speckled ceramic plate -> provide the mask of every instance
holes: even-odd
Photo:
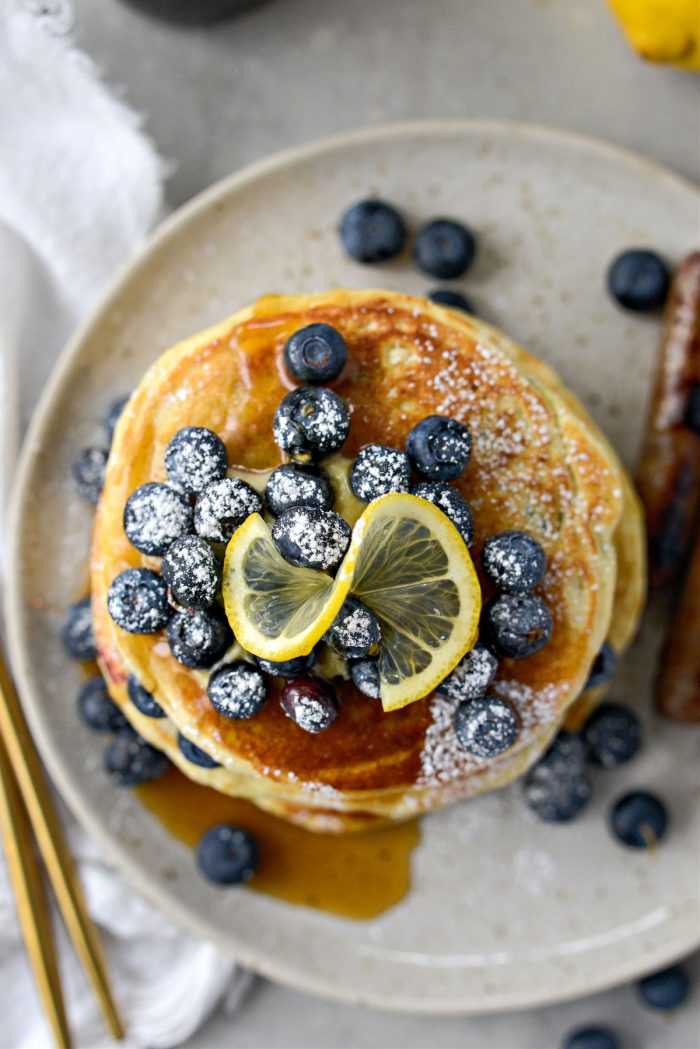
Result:
[[[50,772],[75,813],[109,851],[137,887],[188,926],[224,945],[244,963],[278,980],[333,997],[401,1010],[466,1013],[532,1005],[589,992],[662,964],[700,944],[698,865],[700,830],[698,732],[661,722],[650,713],[650,685],[662,618],[652,615],[616,679],[613,693],[636,707],[646,722],[647,742],[643,755],[622,771],[595,775],[595,804],[571,826],[542,825],[525,810],[517,786],[424,819],[422,843],[413,857],[413,887],[402,903],[370,923],[355,923],[244,891],[217,891],[197,876],[191,852],[168,834],[129,792],[116,791],[101,769],[99,747],[74,717],[78,673],[61,652],[58,617],[49,606],[67,606],[84,574],[92,517],[75,496],[68,472],[79,447],[96,440],[107,403],[137,382],[146,366],[170,343],[215,321],[264,292],[302,292],[338,286],[379,286],[421,293],[432,284],[416,271],[408,257],[372,270],[349,262],[340,250],[335,229],[341,210],[358,197],[378,193],[401,206],[412,226],[438,214],[464,219],[478,230],[481,250],[464,286],[480,312],[555,366],[583,399],[631,465],[637,452],[660,323],[620,312],[605,295],[604,274],[611,255],[630,245],[650,244],[674,261],[695,246],[699,197],[690,185],[641,159],[591,140],[524,126],[475,122],[408,125],[353,134],[272,158],[223,181],[173,216],[121,276],[64,355],[41,402],[24,453],[13,512],[8,617],[13,660],[31,724]],[[668,838],[654,854],[626,850],[611,839],[604,818],[612,798],[633,784],[656,790],[667,800],[673,821]]]

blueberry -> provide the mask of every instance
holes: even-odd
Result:
[[[293,658],[285,661],[274,661],[255,657],[256,663],[263,672],[275,676],[290,678],[302,676],[312,668],[317,659],[317,649],[313,649],[311,653]]]
[[[73,477],[80,495],[95,507],[98,503],[104,486],[108,453],[106,449],[95,447],[90,447],[82,450],[73,465]]]
[[[80,661],[86,661],[95,659],[97,654],[93,625],[91,605],[91,598],[88,596],[71,606],[68,610],[62,626],[61,636],[64,647],[71,658]]]
[[[462,475],[469,464],[471,453],[471,439],[467,427],[456,420],[440,415],[433,415],[424,419],[412,428],[407,440],[406,447],[409,456],[418,471],[431,481],[450,481]]]
[[[194,524],[197,534],[202,538],[211,542],[227,543],[237,528],[253,513],[262,513],[264,505],[263,500],[252,486],[238,478],[226,477],[208,485],[199,494],[196,501],[194,513]]]
[[[259,864],[259,852],[256,840],[246,831],[230,824],[218,824],[208,830],[199,841],[196,852],[198,864],[204,876],[215,884],[224,885],[237,884],[248,881],[254,876]]]
[[[166,716],[166,713],[150,692],[146,690],[136,677],[132,673],[127,680],[127,689],[130,700],[136,709],[143,715],[150,718],[162,718]]]
[[[369,502],[391,492],[408,492],[410,487],[411,467],[408,457],[404,452],[381,444],[371,444],[363,447],[358,454],[349,474],[349,484],[354,494],[365,502]]]
[[[639,719],[633,711],[626,707],[613,703],[602,703],[589,717],[583,729],[582,734],[588,761],[598,766],[610,769],[615,768],[633,758],[639,749],[642,741],[642,731]]]
[[[568,1034],[562,1044],[562,1049],[621,1049],[618,1037],[610,1028],[595,1026],[577,1028]]]
[[[176,601],[187,608],[203,609],[211,605],[219,588],[221,575],[221,564],[206,541],[196,536],[183,536],[172,544],[163,559],[161,567],[162,577],[168,585]]]
[[[458,707],[455,718],[455,733],[457,741],[464,750],[480,758],[491,758],[502,754],[513,746],[519,736],[519,721],[511,704],[497,696],[489,695],[465,702]]]
[[[331,510],[334,500],[334,491],[325,473],[316,466],[296,463],[288,463],[276,468],[270,475],[265,490],[265,497],[270,512],[276,517],[292,507],[303,506],[324,510]]]
[[[267,694],[267,688],[263,675],[256,666],[243,661],[226,664],[212,674],[208,683],[207,692],[212,705],[218,712],[226,717],[236,720],[248,719],[256,715],[263,707]]]
[[[367,199],[354,204],[342,216],[339,229],[341,241],[347,254],[356,261],[364,263],[375,263],[387,260],[400,253],[405,243],[407,230],[403,219],[396,209],[386,202],[374,199]]]
[[[228,463],[226,447],[217,434],[207,428],[188,426],[178,431],[169,442],[165,450],[164,461],[166,472],[171,482],[184,492],[191,494],[197,494],[210,484],[225,477]]]
[[[552,617],[548,607],[540,597],[532,594],[513,595],[504,594],[489,603],[483,613],[486,637],[498,653],[513,659],[522,659],[531,656],[544,647],[551,638],[553,627]]]
[[[594,660],[588,678],[584,687],[584,690],[595,688],[610,681],[616,668],[617,660],[617,656],[607,640],[602,646]]]
[[[476,312],[469,299],[460,293],[450,289],[435,289],[428,294],[428,299],[432,302],[465,312],[465,313],[475,316]]]
[[[127,721],[119,708],[110,697],[106,684],[101,676],[95,676],[86,682],[80,690],[77,701],[78,711],[81,718],[92,729],[102,732],[115,732],[128,726]]]
[[[316,385],[330,383],[341,374],[347,362],[348,350],[345,340],[338,330],[325,323],[315,323],[306,326],[293,334],[286,342],[284,348],[284,360],[286,368],[291,377],[297,381]]]
[[[336,653],[344,659],[354,659],[377,654],[381,638],[381,628],[378,620],[371,610],[354,597],[348,597],[326,634],[324,639]]]
[[[192,669],[205,669],[210,667],[222,657],[233,642],[233,635],[223,614],[215,605],[212,609],[177,613],[173,616],[168,626],[167,634],[171,652],[178,662]]]
[[[107,597],[107,606],[109,614],[116,624],[127,632],[135,634],[149,634],[154,633],[166,626],[172,615],[172,610],[167,599],[167,586],[164,580],[154,572],[145,568],[130,568],[119,574],[110,585]]]
[[[287,683],[281,692],[280,701],[283,710],[299,727],[308,732],[316,734],[327,730],[336,720],[339,710],[336,697],[330,685],[313,678],[298,678]]]
[[[482,553],[482,563],[485,575],[500,590],[512,594],[522,594],[532,589],[542,580],[546,567],[546,555],[540,543],[527,532],[517,531],[505,531],[489,537],[485,542]]]
[[[412,494],[435,504],[455,526],[468,546],[472,543],[474,533],[473,519],[470,508],[462,495],[458,490],[443,482],[431,481],[417,483],[411,490]]]
[[[421,270],[440,279],[452,279],[462,276],[472,264],[476,251],[476,242],[473,233],[465,226],[449,219],[439,218],[428,223],[419,230],[414,245],[414,260]]]
[[[379,699],[381,695],[381,682],[378,665],[376,660],[368,659],[363,659],[351,664],[350,669],[350,673],[351,679],[356,688],[364,695],[373,699]]]
[[[653,847],[665,837],[668,824],[668,814],[664,804],[657,796],[645,791],[631,791],[619,798],[614,804],[610,812],[610,825],[614,836],[623,843],[631,847],[641,849]]]
[[[637,312],[652,311],[662,306],[666,300],[670,284],[670,272],[664,260],[657,253],[644,249],[630,249],[618,255],[610,265],[607,275],[607,284],[609,293],[623,308]]]
[[[495,677],[498,667],[497,659],[480,641],[473,648],[438,686],[436,692],[448,698],[462,702],[475,699],[483,696]]]
[[[199,747],[180,733],[178,733],[178,748],[187,761],[200,767],[210,769],[221,767],[219,763]]]
[[[150,482],[140,486],[129,496],[124,509],[123,524],[126,535],[132,545],[142,553],[157,556],[163,556],[175,540],[191,532],[193,527],[193,511],[188,499],[167,484]]]
[[[655,1009],[664,1010],[673,1009],[683,1004],[687,999],[690,988],[690,982],[686,970],[680,965],[674,965],[639,980],[637,984],[637,989],[644,1003]]]
[[[579,736],[562,730],[540,761],[532,767],[525,777],[523,788],[525,800],[529,808],[543,820],[550,822],[567,822],[579,815],[590,801],[592,789],[584,770],[584,748]]]
[[[326,571],[335,569],[341,562],[348,548],[352,533],[348,524],[335,512],[302,507],[295,507],[284,512],[274,523],[271,533],[277,549],[284,559],[296,566]]]
[[[105,751],[105,767],[112,777],[120,786],[132,787],[155,780],[164,774],[169,765],[167,757],[140,737],[130,728],[124,728],[118,732]]]
[[[128,395],[118,399],[112,403],[104,420],[104,426],[108,441],[111,445],[113,439],[116,426],[130,398]]]
[[[305,386],[297,388],[286,395],[281,402],[274,417],[273,430],[274,439],[280,448],[302,462],[321,459],[340,449],[344,443],[349,432],[350,420],[348,409],[342,398],[329,389]]]

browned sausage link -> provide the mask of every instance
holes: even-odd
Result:
[[[700,500],[700,336],[700,251],[688,256],[679,266],[672,285],[661,342],[655,382],[648,416],[645,443],[638,473],[638,486],[646,509],[649,538],[650,581],[653,586],[668,583],[676,576],[692,541]]]
[[[700,535],[699,531],[680,603],[662,658],[661,670],[657,684],[656,703],[658,710],[667,717],[684,722],[700,722]]]

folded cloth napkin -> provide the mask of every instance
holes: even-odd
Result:
[[[105,89],[91,61],[70,43],[71,9],[63,0],[5,0],[0,6],[0,487],[0,511],[4,506],[20,428],[30,413],[44,379],[66,339],[118,267],[132,253],[162,211],[164,166],[140,129],[138,117]],[[212,945],[183,932],[146,903],[116,873],[94,844],[65,812],[65,820],[93,916],[100,927],[117,996],[129,1027],[125,1046],[158,1048],[181,1044],[221,1000],[234,1009],[250,984],[250,976]],[[33,1049],[53,1044],[41,1014],[16,919],[12,894],[0,852],[0,1046]],[[111,1044],[73,954],[59,930],[61,964],[76,1046],[94,1048]]]

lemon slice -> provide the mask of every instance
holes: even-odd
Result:
[[[370,503],[355,525],[351,544],[336,578],[336,586],[357,596],[379,619],[382,630],[379,664],[381,699],[385,711],[397,710],[430,693],[451,671],[476,642],[481,604],[481,589],[468,549],[454,526],[438,507],[418,497],[406,494],[388,494]]]

